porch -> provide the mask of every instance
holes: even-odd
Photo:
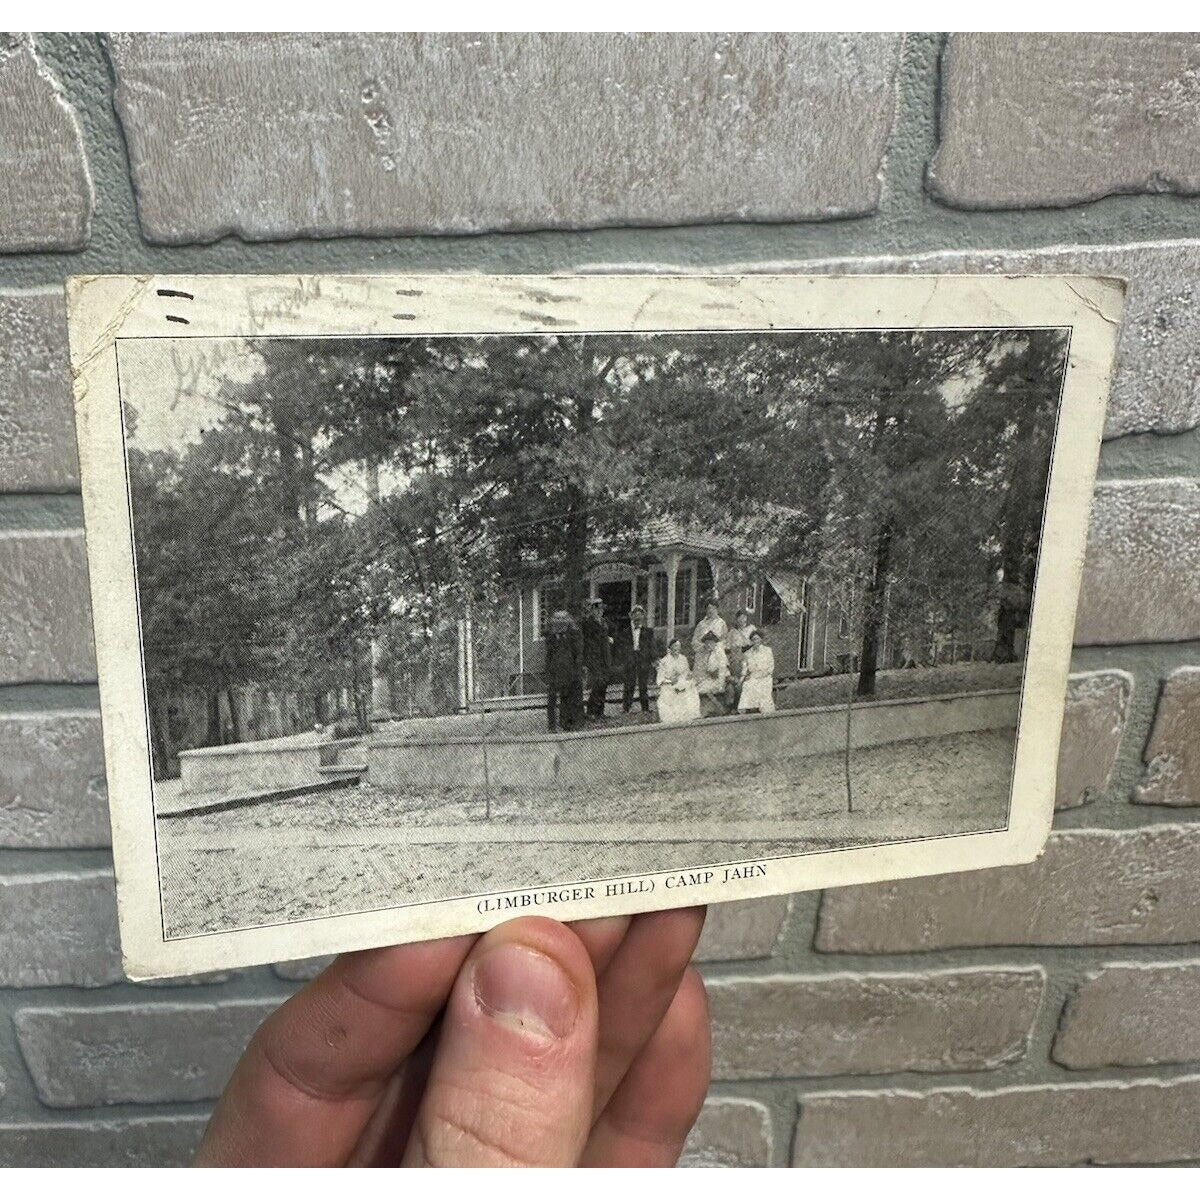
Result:
[[[814,631],[809,619],[810,587],[808,581],[783,570],[764,571],[752,562],[705,552],[695,546],[677,545],[644,557],[611,558],[596,562],[586,575],[587,598],[603,600],[605,618],[612,632],[628,623],[633,606],[640,605],[662,651],[676,634],[685,640],[685,653],[692,654],[688,642],[710,596],[717,596],[721,615],[731,626],[739,609],[746,609],[753,624],[763,629],[775,652],[780,675],[791,677],[811,670]],[[509,675],[495,688],[468,687],[464,707],[492,706],[545,695],[541,676],[547,628],[551,613],[566,606],[566,589],[555,579],[518,589],[514,600],[516,624],[519,631]],[[621,686],[610,687],[610,698],[619,699]]]

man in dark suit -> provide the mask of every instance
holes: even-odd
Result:
[[[608,684],[612,666],[612,640],[604,614],[604,602],[597,598],[586,603],[581,628],[583,644],[583,662],[588,678],[587,716],[597,720],[603,720]]]
[[[635,688],[638,694],[643,713],[649,713],[649,681],[659,655],[653,630],[646,626],[644,607],[637,605],[631,610],[629,621],[620,628],[618,642],[619,656],[623,677],[623,710],[627,713],[631,711]]]
[[[560,610],[551,615],[545,641],[545,658],[543,674],[547,690],[547,719],[550,732],[569,731],[578,728],[582,720],[582,691],[583,661],[582,638],[579,629],[566,611]]]

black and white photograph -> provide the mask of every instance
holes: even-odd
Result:
[[[591,330],[549,318],[538,331],[206,336],[167,331],[117,338],[114,349],[136,596],[162,937],[166,942],[467,899],[485,925],[528,905],[657,894],[654,905],[687,904],[709,884],[768,878],[773,864],[806,856],[1003,831],[1009,828],[1018,728],[1050,474],[1073,332],[1069,325],[763,327]]]

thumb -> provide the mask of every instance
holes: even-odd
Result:
[[[449,999],[438,1048],[405,1158],[405,1166],[574,1166],[590,1131],[598,1029],[596,986],[590,959],[582,941],[565,926],[543,918],[522,918],[497,928],[479,940],[459,974]]]

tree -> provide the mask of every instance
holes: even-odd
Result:
[[[989,550],[985,565],[995,583],[993,599],[996,633],[993,660],[1007,663],[1017,659],[1016,633],[1028,623],[1060,390],[1069,346],[1068,330],[1022,331],[1003,340],[984,364],[984,376],[965,403],[961,423],[963,455],[986,498],[983,539]]]
[[[131,454],[142,607],[153,693],[184,684],[226,698],[236,723],[233,689],[248,683],[307,691],[321,721],[325,695],[346,687],[365,723],[372,647],[381,644],[439,706],[451,706],[456,621],[470,613],[492,624],[516,584],[557,575],[575,605],[597,548],[648,551],[646,531],[658,517],[730,537],[764,566],[779,565],[833,581],[857,598],[858,695],[873,695],[886,622],[910,628],[938,622],[958,632],[994,627],[995,658],[1011,658],[1028,612],[1064,339],[1057,331],[865,331],[751,333],[468,335],[452,337],[262,339],[255,369],[228,380],[216,397],[225,415],[188,446]],[[210,738],[226,736],[216,719]]]

